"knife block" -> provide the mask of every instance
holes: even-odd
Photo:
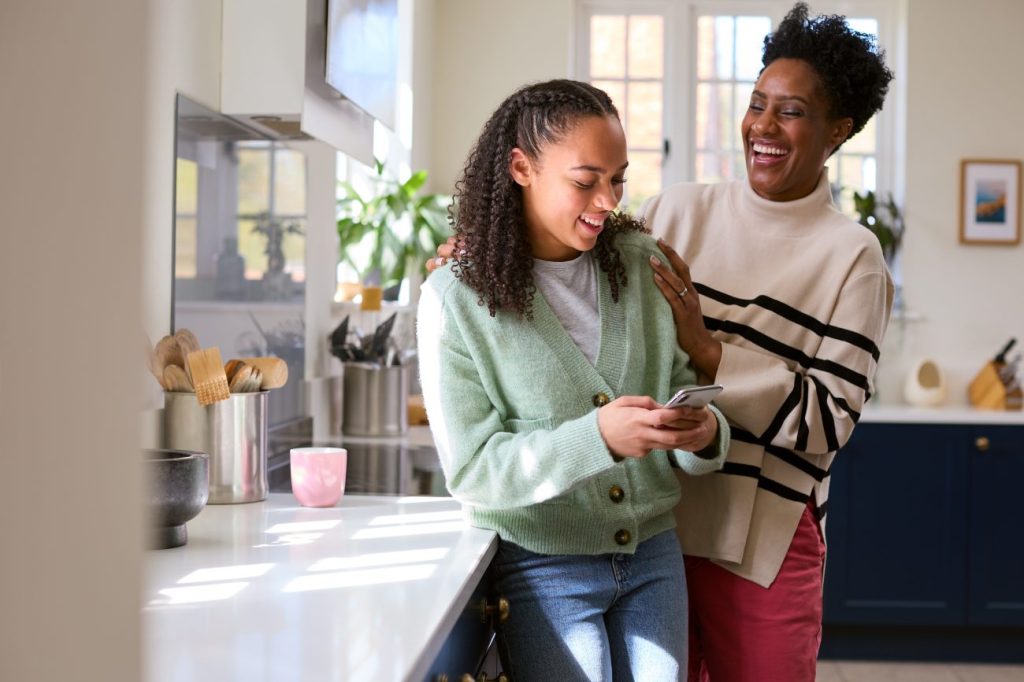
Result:
[[[1011,389],[1001,380],[999,374],[1000,364],[989,360],[971,382],[968,389],[969,400],[972,406],[980,409],[997,410],[1021,410],[1024,403],[1019,385]]]

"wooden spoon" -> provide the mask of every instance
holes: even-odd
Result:
[[[156,345],[153,352],[153,371],[162,375],[165,367],[169,365],[177,365],[181,368],[184,364],[184,356],[182,356],[175,337],[171,336],[164,336]]]
[[[243,362],[258,369],[262,376],[262,380],[258,390],[266,390],[280,387],[286,384],[288,377],[288,368],[286,363],[282,359],[275,357],[252,357],[250,358],[243,358]]]
[[[253,367],[244,363],[240,363],[232,374],[229,386],[230,392],[234,393],[247,392],[248,383],[253,371]]]
[[[193,392],[193,387],[182,367],[173,364],[165,366],[163,374],[163,384],[167,391],[176,392]]]
[[[176,331],[174,335],[174,339],[178,347],[182,360],[179,364],[181,364],[193,385],[196,383],[191,373],[191,368],[187,360],[189,354],[200,350],[200,346],[197,338],[188,328],[183,328]]]

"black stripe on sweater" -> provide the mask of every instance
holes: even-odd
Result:
[[[731,462],[726,462],[722,469],[716,473],[748,477],[757,479],[759,488],[767,491],[789,500],[805,503],[810,499],[810,495],[802,493],[776,481],[767,478],[762,475],[760,468],[756,466]]]
[[[727,294],[701,283],[694,283],[700,294],[724,304],[745,307],[753,304],[770,311],[823,337],[828,337],[843,341],[870,353],[877,363],[880,353],[878,346],[869,338],[857,332],[825,323],[776,299],[763,295],[759,295],[752,299],[744,299]]]
[[[790,393],[778,410],[772,421],[762,434],[762,442],[767,443],[771,442],[779,432],[788,416],[802,402],[803,388],[803,382],[800,374],[794,373],[794,382]]]
[[[809,404],[807,392],[802,395],[801,404],[801,410],[797,436],[794,448],[798,451],[806,451],[807,446],[809,439],[809,425],[807,417],[808,404]]]
[[[737,335],[777,356],[785,358],[809,369],[817,369],[838,377],[849,383],[866,391],[868,390],[868,382],[865,376],[840,364],[830,360],[814,358],[795,348],[779,341],[749,326],[725,320],[704,316],[704,322],[707,329]]]
[[[726,461],[719,473],[749,477],[759,479],[761,469],[757,466]]]
[[[828,471],[813,464],[802,457],[794,451],[767,443],[747,431],[733,426],[731,430],[731,438],[736,441],[759,445],[769,454],[810,476],[820,483],[828,475]]]
[[[839,446],[834,419],[828,399],[829,393],[822,383],[815,377],[811,375],[810,379],[815,384],[819,409],[821,414],[821,422],[829,452],[838,450]]]
[[[786,499],[804,504],[808,502],[810,498],[810,494],[805,494],[790,488],[777,482],[767,478],[761,477],[758,482],[758,487]]]

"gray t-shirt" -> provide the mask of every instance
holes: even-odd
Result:
[[[533,275],[539,290],[563,326],[591,364],[595,364],[600,342],[600,321],[598,308],[596,278],[596,266],[593,258],[589,252],[583,252],[574,260],[557,262],[534,259]]]

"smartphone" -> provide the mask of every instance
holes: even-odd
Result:
[[[703,407],[710,403],[712,399],[718,395],[724,388],[722,385],[715,384],[713,385],[699,386],[680,389],[663,407],[668,408],[681,406],[694,407]]]

